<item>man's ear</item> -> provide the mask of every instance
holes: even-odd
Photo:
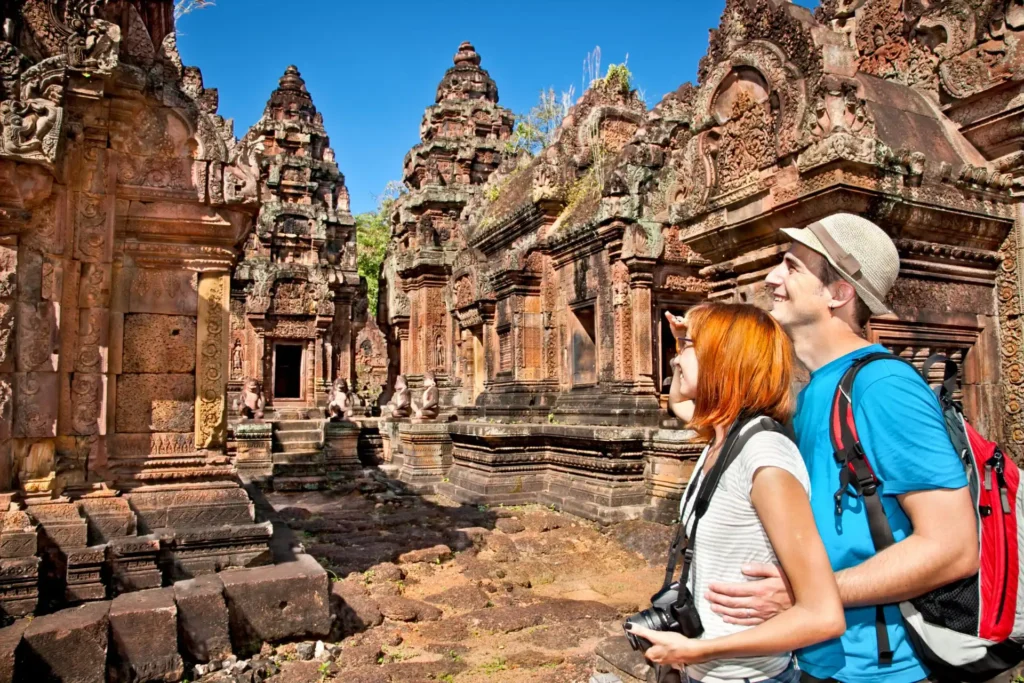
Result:
[[[829,305],[833,309],[840,309],[848,303],[855,301],[857,297],[856,291],[850,283],[844,280],[840,280],[829,287],[833,302]]]

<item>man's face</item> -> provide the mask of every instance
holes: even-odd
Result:
[[[795,242],[784,256],[783,261],[766,276],[766,284],[773,296],[773,307],[770,313],[786,330],[799,326],[813,324],[830,317],[829,303],[833,300],[831,294],[817,275],[825,263],[824,257],[803,245]]]

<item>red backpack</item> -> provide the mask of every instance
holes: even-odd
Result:
[[[954,398],[957,364],[943,356],[931,356],[920,372],[927,384],[930,369],[937,363],[945,363],[944,382],[935,390],[951,441],[964,466],[979,528],[979,572],[974,576],[948,585],[899,605],[909,639],[921,660],[939,680],[974,682],[987,680],[1017,665],[1024,657],[1024,584],[1021,568],[1024,563],[1024,494],[1020,471],[1012,458],[1006,457],[997,445],[981,436],[966,422],[961,405]],[[892,354],[879,352],[857,359],[840,381],[833,399],[830,423],[831,440],[840,469],[840,487],[835,495],[837,515],[841,513],[843,494],[862,498],[876,552],[895,543],[878,492],[880,484],[860,443],[854,421],[853,384],[858,372],[871,362],[882,360],[908,361]],[[891,663],[892,657],[882,606],[876,608],[876,630],[880,663]]]

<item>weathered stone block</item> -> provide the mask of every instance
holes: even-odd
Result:
[[[9,510],[1,515],[2,525],[0,532],[0,558],[25,558],[35,556],[37,548],[37,540],[36,525],[25,512],[18,510]]]
[[[137,269],[131,278],[129,305],[131,312],[196,315],[198,295],[197,284],[198,275],[194,272],[182,271],[167,271],[144,269]]]
[[[111,602],[109,615],[112,643],[114,650],[109,673],[111,681],[122,683],[139,683],[151,681],[180,681],[183,671],[183,664],[177,649],[177,611],[174,588],[164,588],[124,594]]]
[[[150,314],[130,314],[125,316],[122,367],[125,373],[194,373],[196,358],[196,321],[194,317]]]
[[[176,583],[173,588],[178,612],[178,634],[183,650],[191,660],[201,663],[228,657],[231,653],[228,611],[223,595],[223,584],[217,575],[207,575]]]
[[[13,436],[17,438],[46,438],[55,436],[58,411],[59,385],[58,375],[53,372],[32,372],[15,374],[15,402]]]
[[[27,620],[20,620],[9,626],[0,630],[0,683],[14,683],[15,679],[16,652],[22,640],[24,632],[31,622]]]
[[[160,587],[162,583],[162,575],[157,564],[160,551],[160,540],[154,536],[138,536],[115,539],[109,542],[109,550],[112,573],[112,586],[115,592],[122,593]]]
[[[136,517],[127,500],[118,496],[85,498],[77,502],[87,521],[89,533],[89,541],[93,544],[105,543],[115,538],[121,538],[134,534]]]
[[[117,432],[192,432],[194,428],[195,379],[193,375],[179,374],[125,374],[118,377],[115,422]]]
[[[60,681],[64,683],[105,683],[106,673],[109,621],[108,616],[110,602],[95,602],[34,619],[25,630],[16,658],[16,681]]]
[[[219,575],[223,582],[230,618],[232,643],[239,654],[258,650],[262,642],[304,637],[323,636],[329,632],[331,623],[328,594],[328,577],[326,571],[310,555],[300,555],[296,561],[260,568],[223,572]]]
[[[37,606],[38,600],[39,568],[40,560],[36,557],[0,560],[0,619],[6,622],[12,617],[24,616],[33,612]]]
[[[87,548],[79,548],[66,551],[66,582],[65,597],[70,604],[107,599],[107,590],[104,580],[104,572],[106,564],[106,546],[100,545]]]

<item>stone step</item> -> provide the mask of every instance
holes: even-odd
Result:
[[[312,477],[321,477],[326,476],[326,466],[322,463],[275,463],[273,466],[273,474],[275,481],[279,478]]]
[[[326,476],[310,476],[306,477],[274,477],[273,484],[274,491],[286,492],[293,491],[306,491],[324,489],[328,487],[328,482]]]
[[[283,463],[299,463],[324,462],[326,458],[322,450],[296,450],[289,452],[276,452],[272,453],[272,462],[276,464]]]
[[[314,429],[319,430],[322,426],[323,420],[273,420],[275,431],[284,431],[305,430]]]
[[[318,441],[296,441],[292,442],[275,442],[273,445],[273,452],[317,452],[321,450],[322,444]]]
[[[276,432],[273,436],[274,441],[284,443],[284,442],[307,441],[319,442],[322,438],[322,431],[315,429],[310,430],[300,430],[281,432]]]

